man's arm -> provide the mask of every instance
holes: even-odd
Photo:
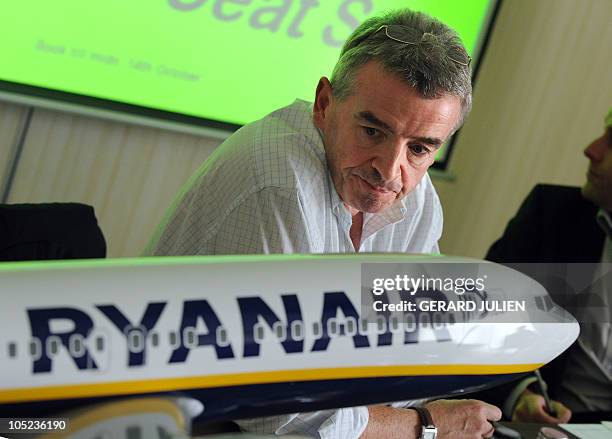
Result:
[[[438,428],[437,439],[487,438],[492,436],[494,431],[491,421],[498,421],[501,417],[501,411],[496,407],[481,401],[473,400],[437,400],[425,405],[432,417],[434,425]],[[414,410],[380,406],[369,406],[369,419],[366,429],[359,439],[374,439],[383,437],[389,439],[419,439],[421,430],[421,425],[418,415]]]
[[[369,420],[365,430],[359,439],[376,439],[381,438],[396,439],[418,439],[420,436],[420,421],[416,411],[409,409],[398,408],[381,405],[368,407],[369,415]]]
[[[262,434],[297,434],[324,439],[381,439],[419,439],[421,431],[421,422],[415,410],[379,405],[365,407],[354,407],[331,410],[275,416],[236,421],[244,431]],[[493,433],[493,425],[489,422],[501,419],[501,411],[496,407],[477,400],[439,400],[424,405],[430,411],[434,424],[438,430],[438,439],[461,439],[491,437]]]
[[[306,412],[240,420],[234,421],[245,431],[260,434],[285,435],[292,434],[320,439],[358,439],[368,423],[368,408],[363,407],[350,407],[331,410],[326,410],[311,412]]]

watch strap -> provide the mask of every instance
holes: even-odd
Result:
[[[432,417],[428,409],[424,407],[420,406],[422,407],[410,407],[413,408],[418,413],[422,426],[427,427],[434,427],[434,425]]]

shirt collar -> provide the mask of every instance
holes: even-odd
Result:
[[[599,209],[596,217],[599,225],[609,238],[612,238],[612,219],[609,212],[608,212],[603,209]]]
[[[367,222],[368,218],[379,217],[384,218],[386,223],[388,224],[397,222],[403,219],[407,211],[406,202],[406,197],[405,197],[394,203],[381,212],[373,214],[366,213],[364,216],[364,222]]]

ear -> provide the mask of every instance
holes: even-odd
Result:
[[[322,76],[317,86],[313,111],[313,119],[315,124],[320,130],[324,131],[326,122],[333,98],[331,85],[329,79]]]

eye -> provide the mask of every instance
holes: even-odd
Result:
[[[366,126],[363,126],[362,128],[367,137],[374,137],[378,135],[379,133],[379,131],[375,128],[370,127]]]
[[[414,155],[419,156],[427,155],[430,151],[430,150],[424,146],[420,144],[412,144],[408,146]]]

